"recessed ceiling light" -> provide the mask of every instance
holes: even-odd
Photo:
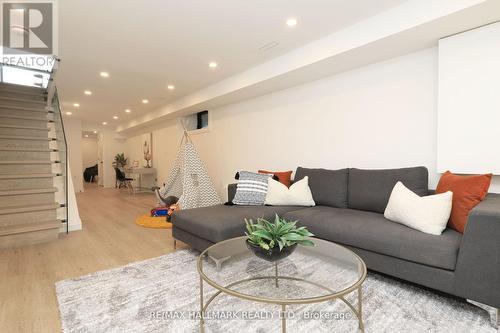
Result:
[[[109,77],[109,73],[107,72],[100,72],[100,76],[104,78],[105,78]]]
[[[73,106],[76,107],[80,107],[80,104],[78,103],[74,103]]]
[[[102,125],[107,125],[107,122],[102,122]]]
[[[85,90],[84,93],[86,95],[92,95],[92,92],[89,90]]]
[[[96,134],[98,133],[97,130],[94,130],[93,133]]]
[[[113,115],[113,119],[118,119],[119,117],[115,115],[114,117]]]
[[[66,115],[70,116],[71,114],[72,116],[72,112],[68,111],[67,113],[66,111]]]
[[[146,99],[143,99],[142,102],[143,104],[147,104],[150,102]]]
[[[85,134],[85,137],[88,138],[90,136],[87,134]]]
[[[169,90],[174,90],[175,88],[175,86],[173,85],[168,85],[167,88]]]
[[[297,25],[297,19],[295,18],[288,18],[286,22],[286,23],[289,27],[293,27]]]
[[[215,62],[210,62],[209,65],[210,68],[217,68],[218,64]]]
[[[131,110],[129,109],[125,109],[126,114],[127,113],[131,113]]]

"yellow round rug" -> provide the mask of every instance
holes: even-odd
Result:
[[[168,229],[172,228],[172,224],[171,223],[166,221],[166,217],[165,216],[161,217],[151,217],[150,214],[145,214],[145,215],[138,217],[135,222],[137,224],[147,228],[153,228]]]

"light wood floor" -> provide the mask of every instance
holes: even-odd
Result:
[[[91,186],[84,193],[76,195],[83,224],[83,230],[60,236],[59,240],[49,243],[7,250],[0,250],[0,332],[10,333],[39,332],[57,333],[61,331],[54,285],[57,281],[123,265],[131,262],[159,256],[173,251],[173,244],[170,229],[148,229],[137,226],[134,222],[136,217],[149,211],[155,204],[154,195],[142,194],[132,196],[114,189],[104,189]]]

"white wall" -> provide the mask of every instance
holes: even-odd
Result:
[[[78,205],[76,198],[75,193],[72,189],[74,189],[74,185],[72,181],[72,173],[70,167],[68,170],[68,174],[70,177],[68,180],[68,219],[67,217],[68,223],[68,230],[73,231],[82,230],[82,222],[79,214]],[[64,229],[59,232],[65,232]],[[64,208],[59,209],[64,211]]]
[[[157,171],[157,184],[160,186],[166,179],[172,166],[179,147],[179,141],[182,133],[177,121],[176,120],[165,123],[161,129],[151,130],[153,134],[152,142],[153,150],[153,166]],[[140,165],[145,164],[142,151],[143,137],[140,135],[126,139],[126,155],[129,159],[129,164],[132,164],[134,160],[138,160]]]
[[[82,166],[83,170],[84,170],[89,167],[96,165],[98,162],[98,143],[97,138],[82,138],[81,142],[82,158]]]
[[[126,142],[124,138],[120,138],[113,130],[107,129],[109,130],[103,130],[100,134],[102,141],[103,156],[102,157],[103,161],[102,168],[103,186],[107,188],[115,187],[115,172],[112,164],[114,160],[115,155],[119,153],[124,153],[126,150]]]
[[[69,166],[71,170],[72,176],[72,180],[74,187],[75,193],[83,192],[83,182],[82,159],[82,148],[81,144],[82,134],[82,127],[81,120],[69,117],[65,117],[64,120],[65,131],[68,148],[68,154]]]
[[[128,163],[130,166],[133,165],[134,160],[139,162],[139,166],[142,166],[144,159],[143,160],[142,146],[143,142],[142,141],[142,137],[140,136],[136,136],[131,138],[127,139],[126,143],[126,147],[125,154],[128,159]]]
[[[278,92],[211,110],[209,131],[197,134],[192,137],[219,192],[224,195],[228,183],[234,182],[233,177],[237,170],[256,170],[260,168],[272,170],[295,170],[297,166],[332,168],[356,167],[365,168],[392,168],[423,165],[430,170],[430,187],[435,187],[439,178],[436,168],[437,128],[437,48],[432,48]],[[159,169],[159,183],[163,182],[173,162],[180,136],[177,121],[168,121],[164,129],[153,131],[155,167]],[[500,191],[500,183],[496,178],[493,190]],[[130,138],[127,144],[134,142],[135,138]]]
[[[126,151],[126,156],[128,159],[128,163],[131,167],[136,160],[140,167],[144,167],[148,164],[144,157],[143,148],[144,150],[144,143],[147,141],[151,143],[152,149],[151,154],[152,152],[152,161],[150,161],[150,165],[155,166],[155,158],[154,154],[155,146],[155,142],[149,137],[150,133],[144,133],[144,134],[137,136],[131,138],[127,140]],[[160,141],[159,145],[166,144]]]
[[[451,168],[461,173],[492,173],[500,176],[500,155],[498,149],[498,127],[500,123],[500,95],[498,91],[500,86],[500,22],[461,33],[439,41],[439,91],[438,114],[438,158],[437,163],[439,172]],[[455,152],[458,146],[461,153]]]

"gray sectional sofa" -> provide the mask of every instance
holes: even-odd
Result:
[[[400,180],[410,189],[422,196],[432,193],[428,188],[428,170],[424,167],[381,170],[342,169],[338,170],[310,169],[298,168],[294,179],[301,179],[307,175],[316,207],[270,206],[233,206],[223,205],[175,212],[173,219],[173,237],[200,251],[217,242],[245,234],[244,218],[263,217],[271,220],[276,214],[290,220],[298,220],[319,238],[347,246],[362,257],[369,269],[490,306],[498,313],[500,306],[500,195],[490,193],[470,214],[464,235],[448,228],[439,236],[430,235],[387,220],[383,214],[393,187]],[[234,196],[236,185],[230,185],[228,189],[229,201]]]

